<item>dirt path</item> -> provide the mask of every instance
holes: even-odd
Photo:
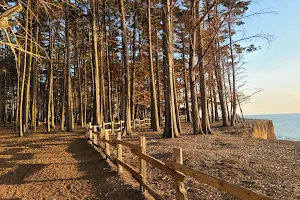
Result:
[[[30,134],[20,139],[16,134],[7,133],[0,132],[0,199],[146,199],[143,195],[137,191],[138,189],[123,181],[111,167],[83,138],[83,133],[72,133]]]

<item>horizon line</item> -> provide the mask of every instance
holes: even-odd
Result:
[[[297,113],[268,113],[254,114],[244,114],[244,116],[249,115],[272,115],[285,114],[300,114],[300,112],[295,112]]]

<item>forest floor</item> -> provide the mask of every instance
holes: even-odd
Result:
[[[138,191],[138,183],[125,171],[121,178],[117,175],[116,167],[104,160],[94,148],[87,144],[82,132],[66,133],[36,133],[20,138],[14,133],[0,129],[0,199],[109,199],[151,199],[147,193],[143,196]],[[161,139],[162,132],[154,132],[146,128],[134,130],[135,135],[122,139],[136,144],[140,135],[147,136],[147,153],[160,160],[171,159],[174,146],[183,148],[183,160],[184,164],[206,173],[226,180],[230,182],[277,199],[300,199],[300,142],[275,140],[271,141],[241,137],[226,134],[222,134],[218,131],[215,135],[192,135],[191,125],[183,122],[181,137],[176,139]],[[173,178],[147,164],[147,183],[165,199],[174,199]],[[192,179],[188,178],[185,183],[189,199],[235,199],[234,197]],[[123,160],[137,169],[139,165],[138,158],[131,153],[125,146],[123,152]],[[115,150],[111,147],[111,153],[116,154]],[[216,126],[215,130],[220,130]]]

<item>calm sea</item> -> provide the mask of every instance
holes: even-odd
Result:
[[[258,119],[268,119],[273,121],[274,126],[277,139],[288,140],[295,140],[300,141],[300,113],[296,114],[275,114],[255,115],[246,115],[245,118]]]

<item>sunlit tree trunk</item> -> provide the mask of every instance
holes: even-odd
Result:
[[[208,105],[207,102],[206,83],[206,72],[205,65],[203,61],[204,60],[203,53],[203,45],[204,47],[202,36],[202,29],[200,25],[198,29],[199,31],[199,36],[198,34],[199,43],[199,47],[198,58],[200,61],[199,67],[200,79],[200,96],[201,100],[202,124],[202,130],[204,134],[212,134],[212,132],[210,126],[209,117],[209,113],[207,105]],[[197,13],[200,13],[200,6],[198,3],[197,8]]]
[[[152,44],[152,36],[151,31],[152,33],[151,16],[151,4],[150,0],[147,0],[147,4],[148,24],[147,28],[148,32],[148,49],[149,59],[148,57],[149,63],[150,82],[150,86],[151,104],[151,129],[152,127],[155,131],[159,130],[159,123],[158,114],[157,103],[156,94],[155,79],[153,63]]]
[[[130,105],[130,72],[128,60],[129,59],[127,39],[127,30],[125,20],[125,13],[124,2],[123,0],[119,0],[119,10],[121,15],[121,19],[122,39],[122,46],[124,71],[122,72],[124,73],[125,85],[123,95],[125,95],[125,126],[124,131],[122,135],[132,135],[131,124],[131,117],[130,110],[131,112]]]
[[[237,98],[236,91],[236,73],[234,60],[233,49],[232,42],[231,27],[230,20],[231,18],[229,14],[229,16],[228,26],[230,45],[230,56],[231,60],[232,78],[232,103],[231,101],[232,107],[231,125],[232,126],[234,126],[236,119],[236,111],[237,107],[236,98]]]
[[[47,109],[47,131],[50,132],[51,130],[51,126],[53,126],[50,120],[52,119],[50,118],[54,118],[54,117],[51,112],[51,106],[53,99],[53,60],[52,62],[53,56],[53,37],[51,32],[51,28],[52,24],[50,19],[49,21],[49,59],[48,76],[48,92]]]
[[[195,66],[195,57],[196,41],[197,33],[194,26],[196,18],[196,0],[193,0],[191,10],[192,20],[191,25],[192,23],[192,31],[190,35],[190,48],[189,67],[190,89],[191,95],[191,106],[192,114],[191,112],[193,127],[193,133],[197,135],[198,134],[203,134],[201,126],[201,123],[198,108],[198,102],[196,88],[196,74],[194,64]]]
[[[174,94],[173,75],[174,68],[173,61],[173,39],[172,35],[173,33],[171,25],[170,6],[170,0],[162,0],[163,8],[162,6],[163,18],[163,51],[164,57],[163,61],[164,67],[164,80],[165,102],[165,126],[163,134],[163,138],[170,138],[179,137],[179,134],[177,126],[177,118],[175,110]]]
[[[217,83],[218,94],[221,108],[222,114],[223,127],[224,126],[228,126],[228,115],[226,106],[226,102],[225,99],[226,99],[225,95],[224,80],[224,76],[222,76],[220,62],[220,53],[218,53],[217,56],[215,68],[216,79]],[[219,47],[219,42],[218,45]]]
[[[31,127],[35,133],[35,130],[36,132],[38,118],[37,113],[37,83],[38,79],[37,75],[38,69],[38,61],[36,56],[33,60],[33,64],[32,81],[32,96],[31,115]],[[36,15],[34,19],[33,28],[33,32],[34,30],[33,36],[35,41],[34,48],[34,53],[37,54],[38,52],[38,42],[39,38],[38,35],[39,35],[38,15],[37,10],[38,6],[36,3],[35,7],[36,11],[35,13]]]
[[[19,77],[23,77],[21,79],[20,95],[19,104],[19,134],[22,138],[24,129],[23,126],[23,104],[24,94],[25,82],[27,70],[27,56],[28,44],[27,46],[28,39],[29,21],[29,14],[31,2],[32,1],[28,0],[27,3],[26,13],[25,18],[25,38],[24,43],[25,49],[24,47],[25,53],[24,51],[23,68],[23,72],[21,76]],[[22,54],[19,54],[19,58],[20,56]],[[20,57],[19,59],[21,60]]]
[[[66,43],[66,65],[67,91],[67,95],[66,118],[67,122],[66,125],[68,133],[73,131],[73,107],[72,96],[71,77],[71,66],[70,61],[71,63],[70,50],[70,31],[69,6],[69,0],[65,3],[66,12],[65,10],[66,23],[65,27]]]
[[[183,44],[182,51],[183,66],[184,78],[184,82],[185,98],[185,106],[186,122],[190,122],[191,120],[191,115],[189,103],[189,98],[188,93],[189,95],[188,84],[188,74],[186,64],[185,44],[184,37],[184,32],[182,28],[181,38],[182,40],[182,46]]]
[[[155,30],[156,46],[156,50],[155,54],[156,62],[156,79],[157,95],[157,103],[158,113],[159,121],[159,125],[162,125],[162,118],[161,114],[162,115],[161,111],[160,92],[161,94],[160,87],[160,78],[159,61],[159,57],[158,53],[159,49],[158,47],[159,43],[158,42],[158,38],[157,23],[155,23]]]

